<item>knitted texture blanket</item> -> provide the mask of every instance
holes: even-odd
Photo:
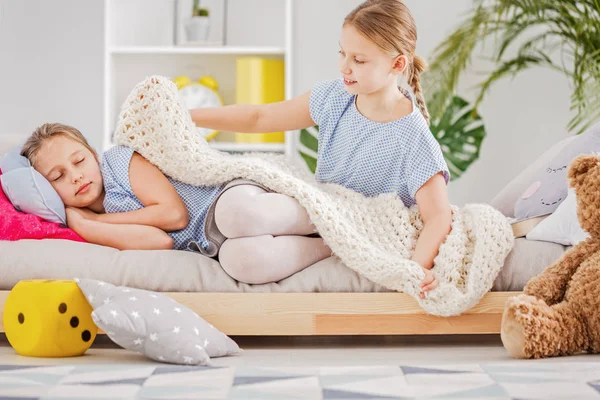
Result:
[[[115,143],[131,147],[155,165],[166,175],[191,185],[218,185],[239,178],[254,180],[277,192],[293,197],[305,208],[322,238],[345,265],[367,278],[390,289],[407,293],[414,297],[427,313],[442,316],[458,315],[477,304],[485,293],[489,291],[514,242],[513,233],[507,218],[487,204],[469,204],[460,209],[452,205],[452,229],[439,250],[433,271],[441,284],[424,299],[419,298],[419,287],[424,275],[421,267],[410,259],[423,226],[417,206],[406,208],[397,194],[391,193],[368,197],[337,184],[317,183],[313,176],[281,155],[251,153],[232,155],[211,149],[199,133],[188,111],[179,98],[176,86],[167,77],[153,76],[136,85],[122,106],[114,136]]]

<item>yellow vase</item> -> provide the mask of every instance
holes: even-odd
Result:
[[[236,68],[236,104],[264,104],[282,101],[285,99],[285,83],[284,64],[283,60],[260,58],[262,57],[241,57],[237,59]],[[234,134],[236,142],[251,143],[283,143],[285,139],[285,132],[261,133],[239,133]]]

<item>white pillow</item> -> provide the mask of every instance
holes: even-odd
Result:
[[[582,229],[577,217],[577,203],[575,189],[569,188],[566,199],[561,203],[553,213],[542,221],[527,234],[526,238],[530,240],[535,240],[553,242],[568,246],[576,244],[588,238],[589,234]]]

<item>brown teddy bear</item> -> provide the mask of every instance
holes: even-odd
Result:
[[[573,354],[579,352],[600,353],[600,155],[582,155],[574,159],[569,166],[568,178],[570,186],[574,188],[577,196],[577,215],[582,228],[589,233],[589,238],[570,249],[554,264],[528,282],[524,289],[524,294],[509,299],[506,304],[502,319],[501,340],[511,356],[518,358],[538,358]]]

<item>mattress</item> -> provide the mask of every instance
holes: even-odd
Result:
[[[131,250],[123,251],[93,244],[54,239],[39,240],[0,241],[0,290],[9,290],[21,279],[58,279],[89,278],[101,280],[114,284],[165,292],[376,292],[390,291],[366,279],[347,267],[335,255],[323,260],[281,281],[258,285],[253,285],[236,281],[227,274],[216,260],[192,252],[171,250]],[[563,246],[552,243],[517,239],[514,247],[493,286],[493,291],[520,291],[530,278],[538,274],[560,257],[566,251]]]

